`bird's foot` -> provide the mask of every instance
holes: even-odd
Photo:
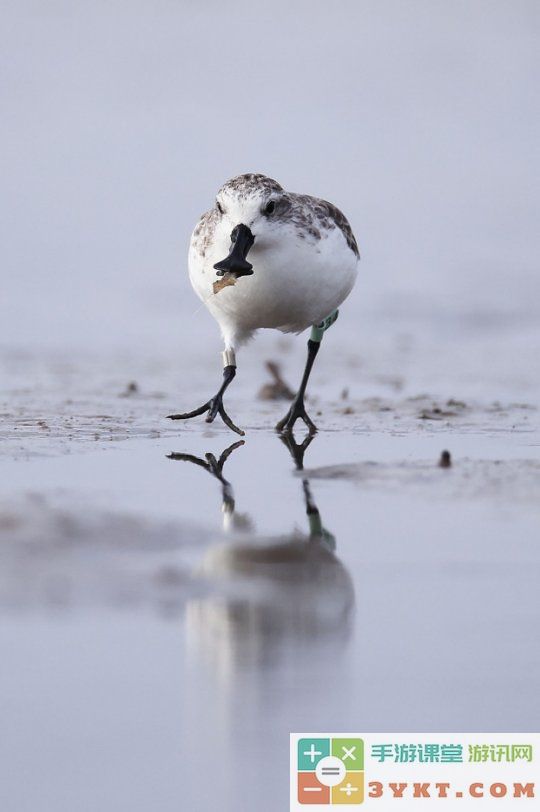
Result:
[[[205,419],[207,423],[212,423],[218,414],[221,418],[227,427],[241,436],[245,436],[245,432],[235,425],[226,412],[223,403],[223,396],[220,391],[216,395],[200,407],[190,412],[181,414],[173,414],[166,416],[170,419],[175,420],[183,420],[192,418],[200,415],[208,411],[208,413]]]
[[[284,418],[277,423],[276,430],[283,434],[292,434],[295,423],[299,419],[303,420],[308,430],[310,437],[317,432],[317,428],[310,418],[306,411],[303,398],[294,401]]]

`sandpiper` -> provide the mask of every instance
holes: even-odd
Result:
[[[192,286],[219,324],[225,347],[223,354],[223,382],[217,394],[196,410],[168,416],[174,420],[188,419],[207,412],[206,422],[211,423],[218,414],[228,427],[240,435],[245,433],[232,422],[223,405],[223,395],[236,373],[236,350],[260,328],[272,328],[284,332],[299,333],[311,327],[306,365],[299,389],[287,413],[276,427],[281,433],[291,433],[298,417],[304,421],[311,435],[317,429],[305,410],[304,399],[308,379],[324,333],[337,317],[339,307],[351,291],[356,280],[359,257],[357,242],[347,219],[335,205],[316,197],[288,192],[276,181],[264,175],[249,173],[232,178],[219,189],[213,208],[202,215],[192,235],[189,252],[189,272]]]

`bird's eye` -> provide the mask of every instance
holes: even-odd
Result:
[[[270,215],[274,212],[275,208],[275,201],[271,200],[266,205],[263,210],[265,215]]]
[[[224,214],[224,210],[222,206],[219,201],[216,201],[216,207],[218,211],[222,214]]]

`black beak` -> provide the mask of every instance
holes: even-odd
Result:
[[[253,244],[255,239],[249,227],[243,224],[239,224],[233,230],[230,235],[232,244],[229,255],[224,259],[220,261],[213,266],[217,271],[217,276],[222,276],[226,273],[230,273],[237,277],[253,274],[253,267],[251,263],[247,262],[246,257]]]

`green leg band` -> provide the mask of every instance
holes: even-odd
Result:
[[[312,341],[319,343],[321,342],[325,331],[330,328],[338,318],[339,311],[340,310],[336,309],[319,324],[312,327],[310,339]]]
[[[336,541],[334,535],[325,528],[323,527],[321,518],[318,512],[309,514],[308,516],[310,531],[310,538],[313,540],[317,540],[322,541],[329,550],[333,552],[336,548]]]

